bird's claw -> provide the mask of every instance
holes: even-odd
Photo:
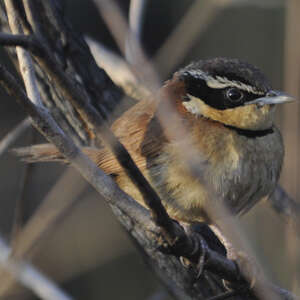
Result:
[[[196,233],[197,235],[194,239],[195,243],[194,254],[201,252],[199,253],[201,253],[199,258],[196,264],[191,262],[190,260],[184,257],[179,257],[180,261],[185,268],[190,268],[193,266],[195,266],[197,274],[195,279],[199,279],[202,274],[204,269],[206,256],[207,252],[207,247],[208,247],[206,242],[200,235]]]

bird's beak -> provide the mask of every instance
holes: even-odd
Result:
[[[295,98],[283,92],[279,91],[271,90],[263,97],[255,99],[255,100],[244,103],[247,105],[254,104],[264,105],[269,104],[277,104],[289,102],[297,100]]]

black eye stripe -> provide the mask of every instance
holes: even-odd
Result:
[[[185,79],[186,92],[191,95],[200,99],[210,106],[217,109],[222,110],[228,109],[244,105],[244,103],[254,100],[263,96],[251,93],[242,89],[239,90],[243,93],[243,98],[239,101],[231,101],[226,97],[226,93],[229,89],[233,88],[237,89],[236,87],[214,88],[208,87],[204,79],[189,77]]]

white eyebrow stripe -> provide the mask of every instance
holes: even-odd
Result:
[[[244,83],[237,81],[227,79],[229,78],[218,76],[214,77],[210,76],[205,73],[201,71],[199,71],[191,70],[187,72],[196,78],[202,79],[206,81],[208,87],[218,89],[220,89],[228,87],[235,87],[245,91],[248,92],[258,95],[263,95],[266,93],[257,90],[257,89],[251,86]]]

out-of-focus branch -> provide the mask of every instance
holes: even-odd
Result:
[[[129,25],[132,32],[139,41],[142,33],[143,19],[147,2],[147,0],[131,0],[130,2],[129,15]]]
[[[38,296],[42,299],[47,300],[71,300],[72,298],[60,289],[51,281],[47,277],[41,273],[35,268],[30,265],[24,261],[20,260],[15,260],[10,257],[11,253],[11,249],[7,245],[2,237],[0,237],[0,267],[9,273],[17,280],[25,286],[31,290]]]
[[[121,87],[127,95],[137,100],[146,99],[150,99],[151,95],[150,91],[141,83],[132,71],[130,67],[126,61],[120,56],[110,50],[106,48],[98,42],[89,37],[85,37],[86,41],[89,46],[92,53],[98,65],[106,71],[113,81],[116,84]]]
[[[143,17],[147,0],[132,0],[130,1],[129,14],[129,25],[132,34],[136,40],[140,41],[142,32]],[[127,38],[126,42],[125,51],[125,56],[127,60],[128,61],[134,63],[135,59],[135,50],[134,46],[131,42],[131,37],[130,34]]]
[[[68,214],[87,185],[78,174],[74,176],[74,169],[68,169],[59,179],[47,195],[41,204],[37,209],[34,214],[25,225],[22,229],[17,232],[12,241],[12,247],[11,256],[15,259],[33,259],[37,250],[38,250],[47,237],[60,225],[63,218]],[[0,295],[2,296],[12,290],[15,278],[6,274],[1,274],[2,282],[1,281]],[[72,189],[66,189],[66,186],[72,186]]]
[[[300,204],[290,197],[287,193],[282,187],[278,185],[275,190],[273,194],[269,197],[269,200],[273,209],[279,214],[283,216],[286,220],[287,222],[292,224],[297,234],[300,236]]]
[[[215,19],[220,13],[224,9],[233,3],[236,0],[213,0],[209,1],[195,1],[188,10],[187,12],[159,50],[154,60],[155,65],[158,67],[163,77],[169,73],[176,64],[182,60],[184,56],[191,47],[195,41]],[[193,21],[197,19],[197,22]]]
[[[4,136],[0,142],[0,156],[12,145],[25,130],[29,127],[31,123],[29,118],[26,118],[8,133]]]

